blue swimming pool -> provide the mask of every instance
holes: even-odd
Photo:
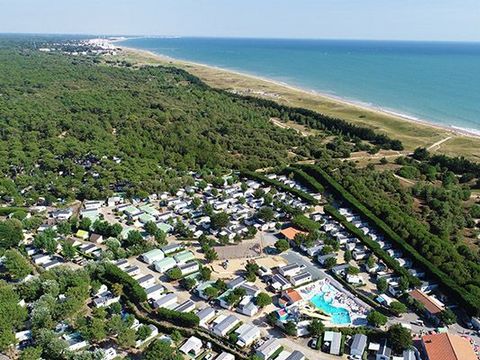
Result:
[[[331,300],[325,300],[325,293],[319,293],[309,300],[319,309],[327,314],[331,316],[332,323],[338,325],[350,324],[351,322],[350,316],[348,310],[344,308],[338,307],[331,305]]]

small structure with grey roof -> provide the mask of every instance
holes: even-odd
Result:
[[[228,332],[232,330],[240,321],[237,317],[233,315],[228,315],[224,320],[219,323],[213,328],[213,332],[217,335],[222,337],[228,334]]]
[[[176,294],[172,293],[171,293],[164,295],[153,303],[153,307],[156,308],[170,308],[175,305],[176,307],[177,302],[177,298]]]
[[[183,251],[175,255],[174,258],[178,265],[179,264],[183,264],[195,259],[195,258],[194,254],[190,251],[186,250],[187,251]]]
[[[189,299],[190,300],[187,300],[174,309],[175,311],[184,313],[186,312],[190,312],[194,310],[196,305],[195,306],[195,302]]]
[[[342,334],[339,332],[327,331],[326,330],[324,334],[323,343],[324,351],[328,351],[331,355],[340,355],[340,349],[342,337]]]
[[[216,310],[211,307],[207,307],[197,312],[196,315],[198,316],[199,320],[199,325],[202,326],[206,326],[216,315]]]
[[[376,360],[390,360],[392,351],[390,350],[392,349],[387,346],[387,340],[385,339],[381,344],[380,348],[376,354]]]
[[[312,281],[312,275],[308,272],[303,272],[296,275],[290,277],[290,279],[291,283],[295,286],[299,286],[307,283],[311,281]]]
[[[265,360],[269,359],[277,350],[281,348],[281,344],[279,340],[274,338],[273,338],[266,341],[260,346],[256,349],[256,355],[262,359]]]
[[[161,248],[165,255],[169,255],[179,251],[183,249],[184,248],[182,244],[174,243],[165,246]]]
[[[287,360],[305,360],[305,355],[299,351],[298,350],[294,350],[286,359]]]
[[[367,336],[362,334],[356,334],[353,338],[352,342],[350,346],[350,355],[353,356],[362,357],[366,347],[367,343]]]

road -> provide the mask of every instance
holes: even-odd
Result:
[[[311,273],[314,279],[323,279],[328,276],[323,270],[313,264],[309,258],[291,250],[290,250],[280,255],[290,263],[296,263],[300,265],[304,265],[307,271]]]

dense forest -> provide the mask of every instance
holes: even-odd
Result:
[[[5,177],[0,183],[0,194],[34,199],[40,195],[51,194],[57,198],[92,197],[103,196],[113,185],[124,184],[136,190],[151,191],[166,190],[166,179],[178,177],[178,171],[244,167],[252,169],[285,164],[290,149],[306,142],[294,132],[271,125],[268,112],[249,103],[210,89],[185,72],[171,68],[154,67],[137,70],[100,66],[90,58],[72,58],[29,51],[0,50],[0,161],[0,170]],[[313,137],[311,146],[320,146]]]
[[[183,184],[181,175],[191,170],[280,167],[295,159],[323,156],[325,148],[325,135],[304,137],[291,130],[278,127],[269,120],[273,117],[292,120],[323,130],[326,135],[337,135],[370,146],[389,148],[401,148],[401,143],[369,129],[356,126],[312,112],[281,106],[273,102],[234,95],[208,87],[197,78],[182,70],[170,67],[144,67],[136,70],[128,66],[109,66],[96,57],[79,57],[43,53],[36,50],[28,43],[9,43],[0,39],[0,170],[5,177],[0,182],[0,196],[28,203],[48,194],[52,199],[95,198],[103,197],[116,187],[120,187],[135,195],[164,190]]]

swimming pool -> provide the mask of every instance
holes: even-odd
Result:
[[[350,316],[348,310],[344,308],[338,307],[331,305],[331,299],[325,299],[325,293],[320,293],[312,297],[310,301],[319,309],[331,316],[332,323],[337,325],[350,324],[351,322]]]

